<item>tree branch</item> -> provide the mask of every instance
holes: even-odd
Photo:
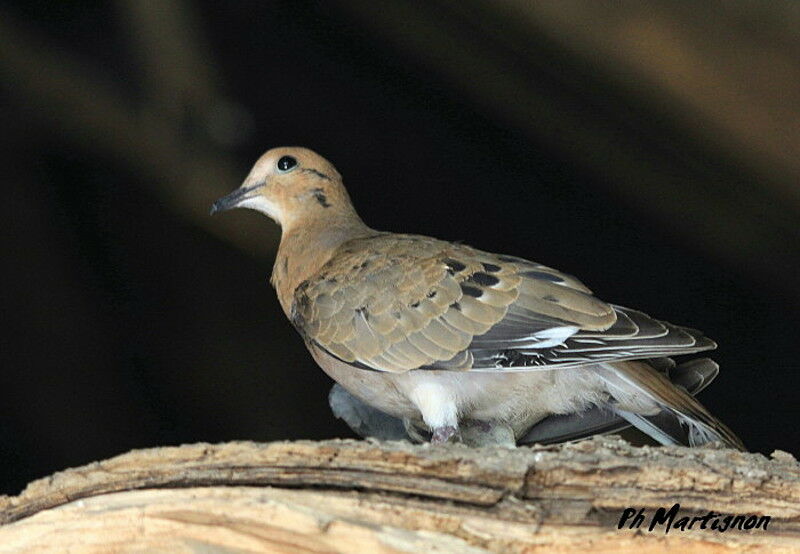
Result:
[[[224,552],[245,548],[260,551],[352,551],[401,552],[437,548],[445,551],[520,552],[538,548],[621,550],[653,551],[672,546],[686,552],[760,545],[788,549],[800,545],[800,466],[791,455],[778,451],[771,457],[719,449],[690,449],[678,447],[634,447],[619,439],[603,437],[572,444],[512,449],[473,449],[458,445],[438,447],[355,441],[202,444],[137,451],[35,481],[19,497],[0,497],[0,543],[28,552],[47,547],[57,531],[60,548],[111,549],[125,545],[143,550],[214,546]],[[633,507],[651,514],[659,507],[670,507],[679,502],[681,518],[709,513],[770,515],[768,530],[689,531],[616,528],[624,508]]]

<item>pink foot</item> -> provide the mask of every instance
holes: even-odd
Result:
[[[456,427],[452,426],[444,426],[442,427],[434,428],[430,442],[433,444],[440,444],[448,442],[453,436],[456,432]]]

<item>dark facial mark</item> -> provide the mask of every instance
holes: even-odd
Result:
[[[501,271],[501,267],[494,264],[488,263],[483,262],[482,265],[485,271],[492,273]]]
[[[544,272],[538,271],[528,271],[521,274],[526,277],[557,283],[561,283],[564,282],[564,279],[556,275]]]
[[[479,288],[470,286],[463,283],[460,286],[464,294],[472,297],[477,298],[481,297],[483,293]]]
[[[467,280],[483,286],[493,286],[499,283],[499,279],[495,276],[480,272],[476,272]]]
[[[319,188],[312,189],[312,194],[322,207],[327,208],[332,204],[328,203],[326,195],[324,193],[323,189]]]
[[[332,181],[332,178],[325,174],[315,169],[311,168],[305,168],[301,171],[313,174],[320,178],[325,180]]]

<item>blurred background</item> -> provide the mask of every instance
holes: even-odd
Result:
[[[2,367],[0,383],[0,492],[15,493],[33,478],[136,448],[200,441],[310,439],[353,436],[327,408],[328,378],[317,368],[281,311],[268,281],[279,235],[277,225],[247,210],[208,217],[211,201],[237,187],[261,152],[278,145],[304,145],[320,152],[338,167],[365,222],[383,230],[418,232],[532,259],[581,277],[601,298],[702,330],[717,341],[721,376],[700,398],[754,450],[768,453],[777,447],[800,455],[797,394],[800,383],[800,3],[789,0],[686,3],[490,0],[408,2],[403,0],[263,1],[157,0],[78,1],[6,0],[0,9],[0,146],[3,175]]]

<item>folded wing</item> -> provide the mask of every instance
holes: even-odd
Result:
[[[340,359],[366,369],[397,372],[413,369],[439,369],[483,371],[522,371],[683,354],[714,348],[714,343],[693,330],[657,321],[640,312],[602,302],[574,277],[520,258],[490,254],[465,246],[412,235],[381,234],[346,243],[319,273],[301,285],[295,293],[292,321],[306,338]]]

